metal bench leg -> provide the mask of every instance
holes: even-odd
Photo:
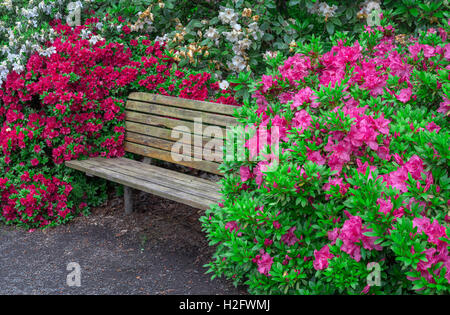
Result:
[[[133,189],[130,187],[124,186],[124,198],[125,214],[131,214],[133,211]]]

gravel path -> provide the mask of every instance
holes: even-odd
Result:
[[[211,257],[212,249],[208,247],[199,222],[200,212],[196,209],[147,194],[138,193],[135,202],[138,206],[135,213],[130,216],[123,215],[123,204],[121,198],[112,198],[103,206],[93,210],[90,216],[77,218],[69,224],[41,231],[28,232],[14,227],[0,225],[0,294],[194,294],[246,294],[244,288],[236,288],[228,281],[221,279],[210,280],[210,274],[205,274],[206,268],[202,267]],[[79,263],[81,270],[81,286],[68,286],[66,282],[67,276],[70,272],[66,268],[70,262]]]

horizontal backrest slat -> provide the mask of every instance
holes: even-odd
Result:
[[[134,92],[129,95],[128,99],[131,100],[141,101],[150,103],[159,104],[176,107],[188,109],[192,109],[197,111],[201,111],[232,116],[234,112],[237,107],[235,106],[217,103],[208,102],[186,99],[167,96],[155,94],[140,92]]]
[[[126,127],[127,131],[126,135],[129,133],[133,133],[140,134],[146,136],[151,136],[176,142],[179,142],[189,144],[189,143],[194,144],[201,141],[202,144],[205,145],[211,141],[214,140],[220,141],[223,146],[223,139],[219,138],[215,138],[209,137],[188,133],[180,132],[178,137],[172,136],[172,130],[154,126],[146,125],[134,122],[126,121]]]
[[[195,161],[183,160],[183,158],[190,158],[180,154],[173,153],[159,149],[138,144],[129,142],[125,142],[125,151],[133,153],[143,156],[150,157],[169,162],[190,167],[201,170],[220,175],[222,175],[218,169],[219,163],[212,162],[208,161]],[[177,159],[175,160],[171,157],[173,156]]]
[[[137,154],[214,173],[219,174],[218,168],[223,158],[223,140],[226,136],[226,130],[228,126],[233,126],[237,124],[236,118],[232,117],[236,107],[229,105],[206,102],[139,92],[129,94],[126,106],[126,126],[125,151]]]
[[[226,129],[221,126],[213,126],[206,124],[199,125],[195,126],[193,122],[170,118],[135,112],[128,111],[126,114],[126,122],[132,122],[139,123],[145,125],[156,126],[164,128],[168,128],[170,130],[177,128],[177,130],[181,130],[185,129],[189,130],[194,134],[205,135],[206,132],[213,136],[217,138],[226,138]]]
[[[138,101],[128,100],[126,106],[127,111],[134,111],[151,114],[160,115],[160,116],[176,118],[189,121],[194,121],[201,118],[203,123],[215,125],[224,126],[224,127],[234,125],[236,121],[233,117],[191,110],[180,108],[166,106],[158,104],[145,103]]]
[[[180,147],[186,145],[187,148],[192,151],[192,155],[201,159],[205,158],[205,159],[217,162],[222,162],[222,158],[223,154],[222,149],[219,145],[214,145],[214,149],[204,150],[205,145],[200,137],[199,142],[200,143],[196,143],[195,139],[189,138],[183,138],[178,141],[177,147],[174,147],[175,142],[168,140],[145,135],[135,133],[131,132],[128,132],[125,139],[126,141],[147,146],[152,147],[158,148],[170,152],[174,148],[179,150]],[[173,150],[176,152],[178,150]]]

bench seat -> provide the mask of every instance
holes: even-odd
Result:
[[[212,204],[216,204],[221,199],[220,188],[218,183],[193,176],[125,158],[115,158],[111,159],[101,158],[90,158],[90,159],[78,161],[79,160],[66,161],[66,166],[84,172],[90,176],[95,176],[124,185],[125,187],[129,187],[156,195],[200,209],[205,210],[209,208]]]

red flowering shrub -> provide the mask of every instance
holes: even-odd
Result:
[[[82,175],[63,166],[64,161],[94,156],[115,157],[124,155],[124,103],[129,92],[139,90],[196,99],[235,103],[234,99],[225,91],[207,89],[212,84],[209,73],[193,73],[178,67],[163,47],[146,39],[130,41],[124,38],[119,42],[108,42],[97,38],[90,25],[99,21],[92,17],[85,25],[74,28],[60,24],[54,27],[59,35],[54,42],[47,44],[55,51],[49,56],[41,56],[37,53],[31,56],[23,73],[10,72],[0,92],[0,196],[2,204],[0,218],[7,223],[15,223],[31,228],[42,227],[52,224],[63,223],[90,205],[98,204],[105,195],[104,183],[98,180],[88,181]]]
[[[380,27],[376,29],[367,28],[356,43],[339,41],[327,52],[323,52],[317,40],[305,45],[300,53],[283,61],[262,78],[253,94],[254,101],[242,107],[240,118],[246,122],[247,140],[245,144],[248,160],[225,161],[226,176],[223,181],[224,201],[210,209],[201,220],[211,244],[217,246],[213,261],[209,264],[211,272],[248,284],[251,292],[261,294],[331,294],[342,293],[359,294],[450,293],[450,223],[449,137],[448,116],[450,109],[450,45],[447,39],[448,30],[431,30],[403,43],[397,41],[392,26]],[[236,128],[237,139],[243,128]],[[269,142],[275,136],[279,144]]]

